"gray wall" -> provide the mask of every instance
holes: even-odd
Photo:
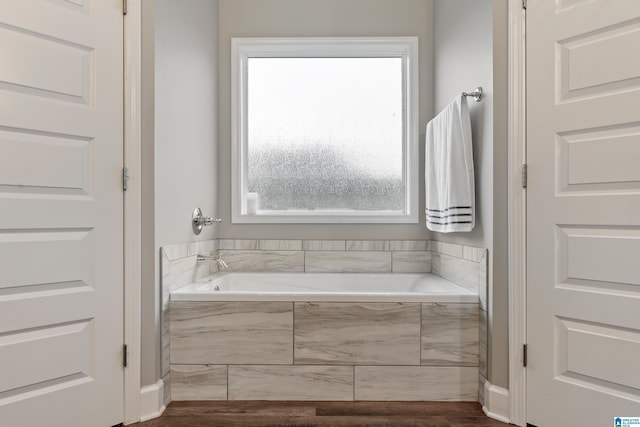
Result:
[[[148,201],[144,218],[154,218],[153,236],[146,230],[143,286],[142,353],[142,385],[154,384],[160,375],[159,304],[159,248],[165,245],[216,238],[216,227],[206,227],[200,236],[193,235],[190,223],[192,210],[199,205],[206,215],[215,216],[217,195],[216,173],[217,103],[217,2],[210,0],[155,0],[155,22],[148,24],[155,26],[155,42],[154,89],[149,88],[147,82],[143,96],[154,96],[155,112],[152,125],[145,119],[147,131],[143,140],[145,156],[152,154],[154,159],[153,171],[144,175],[153,177],[153,185],[145,185],[145,192],[151,191],[155,200]],[[143,2],[150,9],[142,11],[152,13],[153,2]],[[149,69],[145,67],[145,79],[150,77]],[[152,203],[155,215],[150,215],[149,207]],[[147,259],[150,251],[154,260]],[[146,14],[145,21],[152,19]]]
[[[231,224],[231,172],[230,47],[231,37],[375,36],[418,36],[420,45],[420,140],[423,140],[426,123],[432,116],[433,79],[432,46],[432,0],[284,0],[219,0],[219,72],[218,76],[219,98],[219,157],[218,162],[219,176],[219,215],[224,221],[219,227],[221,237],[236,238],[294,238],[385,239],[394,238],[422,239],[430,237],[421,214],[419,224],[390,225],[386,224],[366,225],[354,224],[332,225],[301,225],[287,224],[277,225]],[[420,144],[420,176],[424,176],[423,151],[424,144]],[[418,211],[424,211],[423,196]],[[420,185],[419,194],[424,194],[423,181]]]
[[[469,98],[474,146],[474,160],[476,184],[476,227],[471,233],[433,233],[434,240],[484,247],[489,250],[489,342],[489,382],[504,387],[508,387],[507,299],[506,244],[507,235],[506,210],[506,41],[506,0],[435,0],[434,5],[434,76],[435,89],[434,109],[437,114],[462,91],[468,91],[478,86],[483,86],[485,96],[479,104]]]
[[[493,210],[494,233],[492,265],[493,281],[492,285],[491,336],[489,367],[489,379],[496,385],[507,388],[509,384],[508,300],[508,187],[508,147],[507,136],[508,132],[507,119],[508,110],[507,106],[508,92],[507,84],[508,70],[508,17],[507,0],[493,0],[493,17],[494,109],[493,125],[494,129],[493,150],[494,159],[493,164],[494,187]]]
[[[155,186],[154,182],[155,172],[154,138],[155,108],[155,1],[142,2],[142,38],[141,43],[142,59],[142,98],[141,123],[142,141],[142,170],[141,215],[145,220],[141,222],[141,279],[142,283],[141,298],[141,380],[142,386],[153,384],[159,377],[160,354],[158,350],[159,340],[159,321],[157,288],[156,281],[158,265],[158,256],[155,249]]]
[[[159,378],[158,249],[164,245],[218,237],[241,238],[325,238],[434,239],[489,248],[490,254],[490,296],[489,381],[505,388],[508,384],[506,241],[507,220],[506,215],[506,0],[435,0],[339,0],[157,0],[143,3],[143,230],[142,385],[152,384]],[[230,225],[231,172],[230,109],[230,37],[237,36],[368,36],[373,35],[419,35],[421,60],[420,93],[420,176],[423,176],[424,130],[427,121],[459,92],[482,84],[488,95],[481,104],[471,104],[476,150],[477,196],[479,201],[478,228],[472,233],[441,234],[427,232],[422,217],[416,225]],[[209,228],[197,239],[189,229],[190,211],[199,204],[206,214],[224,218],[219,228]]]

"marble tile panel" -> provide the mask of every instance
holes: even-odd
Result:
[[[431,254],[431,260],[432,268],[431,272],[436,275],[441,276],[440,272],[441,260],[440,254],[432,251]]]
[[[389,251],[389,240],[346,240],[346,251]]]
[[[211,261],[210,262],[201,264],[196,264],[195,277],[196,281],[208,276],[212,273],[212,266],[216,266],[215,267],[213,272],[217,272],[217,264]],[[216,255],[216,252],[212,252],[211,255]]]
[[[163,308],[166,308],[168,301],[168,296],[170,292],[180,287],[198,280],[210,274],[210,270],[209,263],[198,264],[196,261],[196,256],[190,256],[188,257],[162,263],[162,279],[163,301]]]
[[[171,393],[172,399],[176,401],[189,400],[227,400],[227,365],[181,365],[173,364],[171,367]]]
[[[487,249],[483,248],[467,246],[463,246],[463,258],[470,261],[477,262],[481,262],[486,255]]]
[[[164,310],[168,308],[169,301],[170,297],[169,280],[170,261],[164,248],[160,248],[160,277],[161,299],[161,310]]]
[[[199,254],[208,255],[213,251],[218,249],[218,240],[206,240],[204,241],[198,241],[189,243],[188,248],[188,255],[191,256]]]
[[[303,251],[269,251],[247,250],[220,250],[220,253],[229,266],[225,271],[234,271],[253,272],[257,271],[272,272],[304,272],[304,263],[305,257]]]
[[[210,274],[210,267],[206,264],[197,264],[195,256],[170,260],[166,256],[162,255],[161,268],[161,283],[160,283],[162,295],[161,306],[161,310],[167,310],[170,298],[170,293],[174,290],[180,287],[195,281]]]
[[[172,302],[170,312],[171,364],[293,364],[293,307],[291,302]]]
[[[295,303],[294,328],[295,364],[325,364],[410,365],[418,365],[420,357],[420,303],[337,303],[322,302],[318,303]]]
[[[308,251],[344,251],[346,247],[346,240],[303,240],[303,250]]]
[[[427,240],[390,240],[390,251],[427,251],[431,250],[430,245],[431,242]]]
[[[486,310],[480,310],[479,333],[479,369],[480,375],[486,378],[487,376],[487,368],[488,352],[487,348],[488,332],[488,318]]]
[[[163,384],[163,401],[165,406],[169,404],[171,401],[171,387],[170,374],[168,374],[162,378]]]
[[[221,270],[220,269],[217,263],[212,260],[211,260],[206,263],[209,267],[209,275],[217,273]],[[211,251],[210,256],[214,257],[214,258],[219,256],[220,255],[220,251],[218,249],[214,249],[216,250]]]
[[[228,394],[229,400],[293,400],[346,401],[353,400],[353,367],[349,366],[229,366],[228,379]]]
[[[488,270],[489,254],[487,249],[482,249],[482,256],[478,262],[478,266],[480,277],[478,284],[478,291],[481,307],[482,309],[487,310],[487,297],[488,287]]]
[[[258,240],[257,248],[260,250],[291,250],[298,251],[302,250],[302,240]]]
[[[200,250],[201,250],[208,253],[212,253],[213,251],[217,251],[219,248],[219,241],[217,239],[213,240],[201,241],[200,244],[201,245]]]
[[[483,261],[478,263],[463,259],[440,254],[439,268],[437,274],[444,278],[460,285],[468,289],[478,292],[481,308],[486,310],[487,269],[486,266],[486,256]]]
[[[200,252],[199,251],[201,246],[199,242],[191,242],[187,244],[188,250],[188,256],[192,256],[196,255],[200,253],[204,255],[208,255],[208,254]]]
[[[171,310],[167,309],[162,311],[160,315],[161,321],[161,376],[165,376],[169,374],[170,366],[170,311]]]
[[[367,251],[369,252],[342,251],[307,251],[305,254],[305,272],[364,273],[391,273],[391,252]]]
[[[480,305],[481,309],[486,310],[488,309],[487,300],[488,296],[488,274],[487,270],[488,256],[487,254],[478,264],[479,273],[478,286],[478,293]]]
[[[397,401],[476,401],[478,397],[478,389],[479,377],[477,368],[471,367],[383,366],[355,366],[355,400],[376,401],[392,400]]]
[[[479,378],[478,395],[478,402],[483,406],[485,405],[484,384],[486,383],[487,379],[481,374]]]
[[[172,245],[166,245],[161,248],[166,254],[169,260],[174,260],[187,257],[188,255],[188,248],[189,248],[188,244],[174,244]]]
[[[232,250],[257,250],[258,241],[255,239],[219,239],[219,249]]]
[[[458,244],[454,244],[445,242],[436,241],[432,241],[432,251],[434,251],[442,254],[460,258],[462,258],[463,254],[463,246]]]
[[[479,336],[479,304],[451,303],[422,303],[421,355],[421,364],[431,366],[478,366]]]
[[[169,261],[168,266],[168,271],[166,277],[170,292],[183,285],[194,282],[196,279],[196,270],[203,265],[197,265],[196,256],[190,256],[188,257],[182,258],[175,260]]]
[[[431,264],[431,251],[392,251],[392,273],[426,273],[431,272],[432,267]]]

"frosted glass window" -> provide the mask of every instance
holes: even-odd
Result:
[[[400,58],[251,58],[248,64],[248,156],[247,175],[248,192],[258,193],[259,210],[288,211],[346,210],[353,211],[386,210],[402,211],[404,200],[403,166],[402,65]]]
[[[287,53],[248,55],[241,59],[239,68],[241,87],[233,93],[238,94],[235,122],[238,126],[234,141],[236,174],[234,222],[412,222],[410,187],[416,186],[410,179],[409,143],[408,128],[407,56],[400,54],[377,55],[365,51],[357,56],[313,51],[318,46],[311,46],[303,55]]]

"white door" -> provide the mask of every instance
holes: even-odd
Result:
[[[123,159],[123,31],[122,0],[0,0],[0,425],[4,427],[111,426],[123,421],[123,196],[121,182]]]
[[[614,426],[614,417],[640,417],[640,0],[529,0],[527,7],[527,158],[529,173],[527,227],[528,250],[527,319],[528,360],[527,373],[527,422],[539,427],[579,426],[600,427]]]

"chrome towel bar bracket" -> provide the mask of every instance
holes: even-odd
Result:
[[[482,99],[483,95],[483,91],[482,87],[477,87],[474,91],[470,92],[462,92],[462,96],[469,97],[473,97],[476,102],[478,102]]]

